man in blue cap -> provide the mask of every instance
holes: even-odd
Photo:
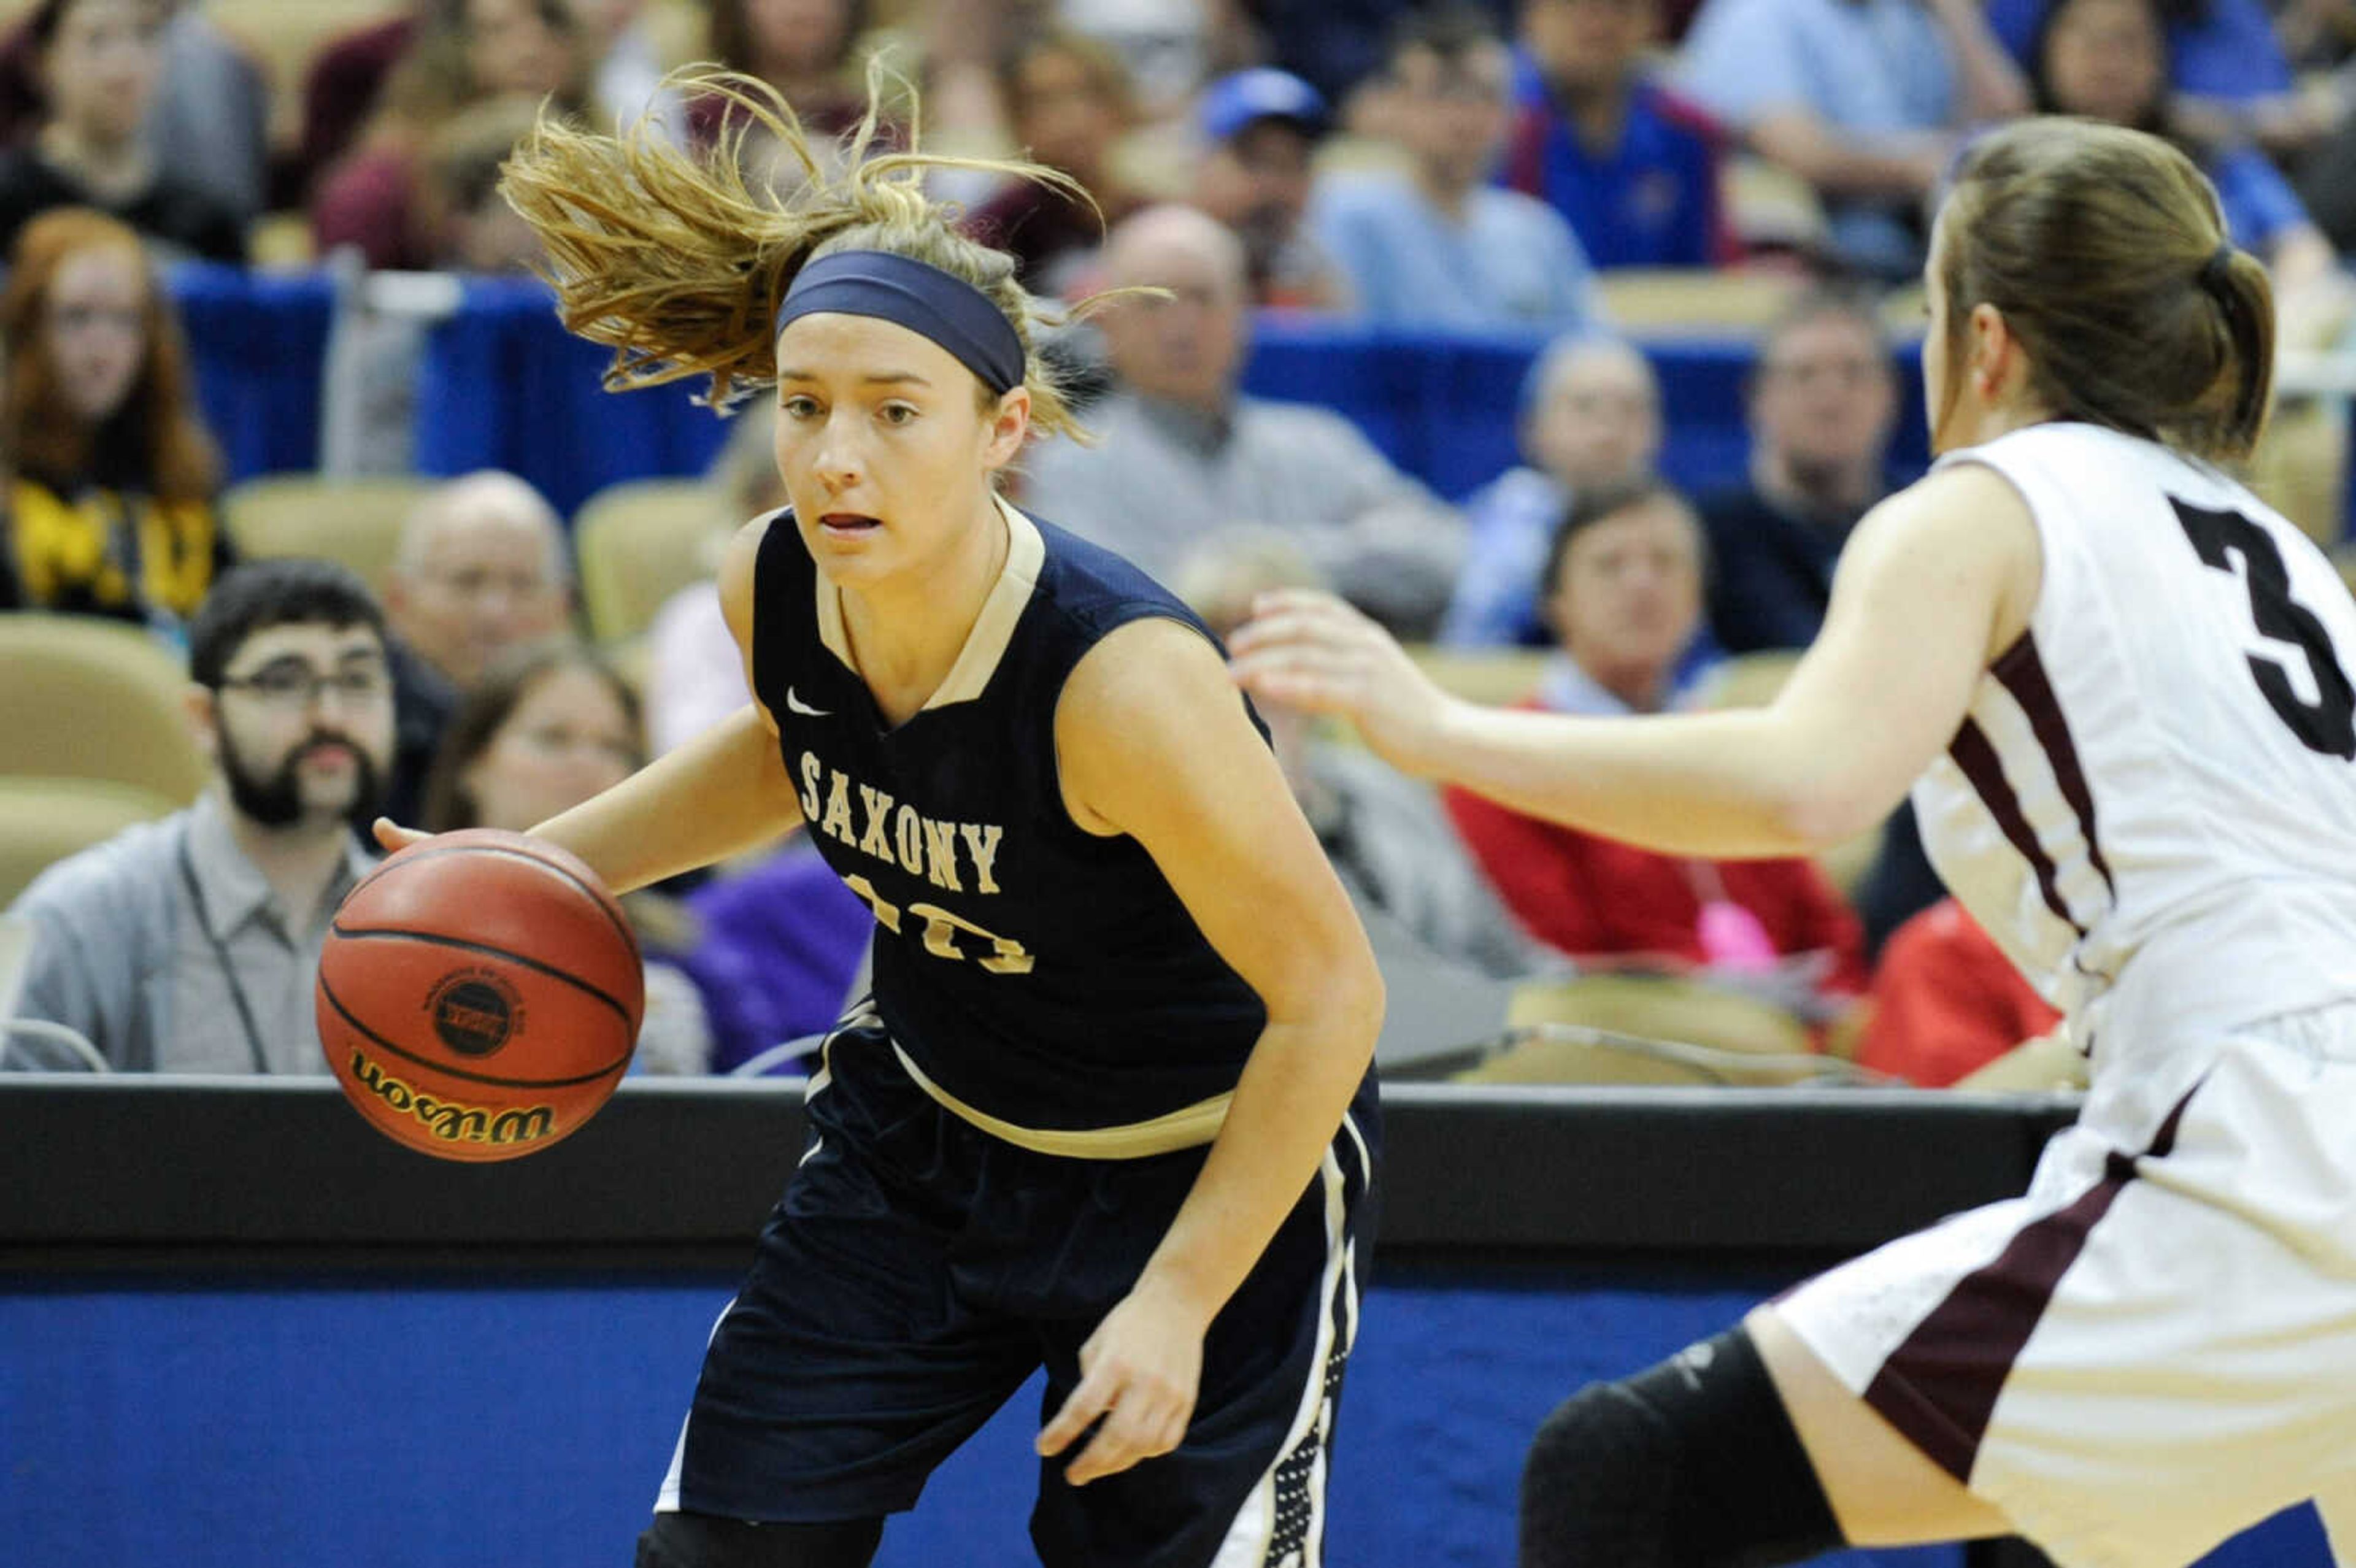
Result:
[[[1328,123],[1326,101],[1309,82],[1287,71],[1261,66],[1221,77],[1205,87],[1197,114],[1205,146],[1193,203],[1237,233],[1246,248],[1255,305],[1337,311],[1349,303],[1343,272],[1302,228],[1311,188],[1312,154]]]

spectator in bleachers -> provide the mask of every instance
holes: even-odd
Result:
[[[308,202],[319,179],[351,150],[379,110],[387,80],[409,52],[427,16],[435,9],[438,0],[403,0],[391,15],[359,25],[331,38],[315,56],[303,83],[302,132],[289,182],[299,198]]]
[[[563,631],[570,606],[572,567],[562,527],[552,508],[528,483],[504,472],[484,471],[451,481],[431,491],[405,520],[387,592],[388,659],[396,688],[397,741],[385,808],[398,822],[414,822],[421,810],[427,776],[457,704],[501,654],[552,638]]]
[[[12,245],[24,227],[40,213],[60,207],[91,208],[120,218],[169,258],[191,256],[220,261],[242,262],[246,253],[242,219],[211,192],[158,162],[143,131],[161,82],[167,8],[162,0],[43,0],[27,23],[32,62],[44,102],[38,123],[29,138],[0,154],[0,247]]]
[[[685,896],[698,940],[680,961],[700,989],[713,1038],[711,1071],[734,1072],[756,1057],[765,1058],[765,1072],[814,1072],[820,1064],[815,1055],[780,1060],[772,1049],[798,1039],[814,1048],[865,988],[863,979],[875,922],[870,907],[848,889],[802,834],[793,842],[751,864],[722,869]]]
[[[706,577],[670,596],[647,628],[648,739],[656,754],[667,752],[728,717],[752,700],[740,648],[724,620],[716,581],[719,561],[727,542],[745,522],[786,506],[787,498],[773,449],[777,415],[774,398],[749,402],[734,415],[730,436],[706,476],[713,496],[715,528],[705,542]]]
[[[1105,43],[1121,57],[1138,92],[1140,117],[1150,123],[1182,121],[1209,78],[1260,58],[1248,33],[1259,0],[1248,5],[1224,0],[1027,0],[1034,12],[1052,12],[1065,24]],[[1012,0],[1008,10],[1023,10],[1026,0]]]
[[[2239,105],[2244,112],[2285,109],[2296,83],[2265,0],[2179,0],[2169,6],[2164,17],[2168,82],[2174,91],[2221,108]],[[2033,69],[2038,55],[2037,39],[2050,24],[2056,0],[1987,0],[1988,27],[2025,70]]]
[[[1119,56],[1096,39],[1066,28],[1051,27],[1023,34],[1007,48],[998,67],[999,83],[1016,142],[1024,155],[1073,177],[1086,197],[1030,180],[1011,181],[971,210],[966,228],[979,239],[1016,257],[1021,282],[1036,295],[1066,294],[1075,275],[1098,254],[1108,228],[1143,206],[1143,197],[1122,180],[1111,162],[1118,144],[1131,128],[1134,113],[1130,83]]]
[[[450,721],[427,785],[422,827],[435,833],[481,827],[523,833],[623,780],[646,762],[637,699],[613,667],[585,648],[562,644],[515,649],[493,665],[467,694]],[[691,922],[662,895],[641,891],[621,901],[645,951],[646,1005],[632,1070],[659,1074],[701,1073],[710,1067],[712,1043],[701,997],[672,955],[691,944]]]
[[[1237,386],[1250,332],[1247,268],[1242,244],[1225,226],[1187,207],[1151,207],[1115,229],[1104,267],[1108,285],[1167,290],[1169,293],[1119,298],[1103,316],[1103,333],[1119,389],[1089,414],[1099,443],[1049,443],[1031,459],[1024,504],[1048,519],[1084,526],[1093,539],[1167,581],[1194,552],[1235,530],[1276,530],[1293,539],[1341,592],[1387,624],[1424,636],[1437,624],[1462,557],[1463,521],[1421,485],[1398,471],[1353,423],[1333,411],[1242,396]]]
[[[1722,132],[1705,113],[1656,81],[1646,55],[1657,31],[1659,0],[1524,0],[1518,41],[1526,57],[1502,174],[1505,185],[1547,202],[1568,220],[1595,267],[1707,267],[1730,259],[1732,245],[1721,208]]]
[[[1889,938],[1873,979],[1871,1014],[1858,1051],[1858,1064],[1923,1087],[1947,1087],[2062,1023],[2062,1014],[2039,996],[1995,942],[1953,898],[1944,898],[1909,919]]]
[[[1367,104],[1380,96],[1391,30],[1405,17],[1425,7],[1425,0],[1254,0],[1248,5],[1233,7],[1248,14],[1265,42],[1264,56],[1272,62],[1302,76],[1342,110],[1344,123],[1357,125]],[[1513,22],[1515,0],[1474,0],[1474,6],[1496,31],[1504,32]]]
[[[1526,461],[1479,489],[1462,504],[1468,525],[1468,550],[1440,633],[1440,641],[1457,646],[1546,646],[1552,639],[1540,611],[1538,586],[1553,532],[1577,496],[1591,486],[1628,482],[1652,471],[1663,440],[1659,387],[1649,361],[1630,344],[1605,335],[1570,335],[1558,339],[1536,360],[1524,380],[1518,424],[1519,443]]]
[[[543,641],[564,629],[573,579],[566,538],[558,514],[528,482],[502,471],[486,470],[448,481],[430,492],[405,521],[385,600],[390,622],[401,641],[462,694],[473,687],[494,659],[517,646]]]
[[[322,176],[311,208],[314,242],[323,256],[342,245],[357,245],[370,268],[418,270],[433,265],[438,246],[423,209],[423,159],[434,136],[466,109],[508,95],[536,104],[550,97],[562,108],[578,113],[586,104],[577,28],[565,0],[434,0],[400,64],[384,85],[380,106],[356,144]]]
[[[2297,317],[2304,307],[2299,296],[2328,283],[2337,268],[2331,244],[2309,219],[2294,188],[2264,154],[2246,144],[2209,150],[2195,144],[2171,114],[2167,34],[2155,0],[2062,0],[2051,6],[2031,42],[2030,78],[2035,105],[2040,112],[2081,115],[2153,133],[2175,141],[2193,156],[2214,184],[2231,240],[2265,261],[2274,280],[2278,309],[2286,318]]]
[[[536,233],[515,213],[497,190],[502,163],[537,120],[537,104],[519,97],[502,96],[462,111],[427,141],[422,161],[418,208],[433,269],[478,274],[523,273],[541,262],[545,253]]]
[[[587,64],[589,92],[594,113],[604,123],[624,128],[648,115],[655,116],[677,136],[686,135],[683,101],[661,81],[669,64],[658,41],[646,0],[568,0],[581,33],[583,56]]]
[[[1600,314],[1587,256],[1564,218],[1533,197],[1489,184],[1505,144],[1511,108],[1512,57],[1483,13],[1460,8],[1408,15],[1394,33],[1387,70],[1393,100],[1389,122],[1406,166],[1332,174],[1318,182],[1308,212],[1309,228],[1347,276],[1353,313],[1382,327],[1432,330],[1570,329],[1595,325]]]
[[[867,105],[858,47],[869,23],[867,0],[710,0],[709,58],[734,71],[764,80],[782,94],[816,141],[834,137],[854,129]],[[686,106],[689,139],[699,146],[711,144],[732,119],[726,101],[706,94]]]
[[[314,1019],[313,982],[325,933],[337,902],[372,863],[349,824],[373,807],[392,745],[392,708],[380,609],[348,570],[323,560],[283,560],[250,563],[225,576],[192,624],[189,719],[215,764],[215,783],[194,805],[156,823],[139,825],[47,870],[11,907],[35,933],[19,1014],[76,1029],[119,1072],[323,1073],[327,1069]]]
[[[16,468],[5,529],[22,595],[31,606],[120,617],[171,632],[194,614],[230,550],[214,506],[220,460],[196,406],[178,320],[136,232],[114,219],[86,209],[66,208],[37,217],[18,237],[0,300],[0,346],[9,370],[0,399],[0,442]]]
[[[1702,971],[1757,985],[1817,1017],[1838,1009],[1865,988],[1858,923],[1815,864],[1804,858],[1719,862],[1662,855],[1525,816],[1459,787],[1441,792],[1448,810],[1477,862],[1526,930],[1550,946],[1584,962]],[[1656,712],[1687,704],[1695,688],[1677,679],[1687,649],[1700,627],[1706,542],[1697,517],[1682,497],[1658,480],[1589,489],[1576,500],[1557,531],[1544,571],[1547,612],[1562,651],[1526,705],[1554,712],[1591,716]]]
[[[1263,67],[1234,72],[1207,85],[1196,113],[1203,146],[1193,190],[1193,204],[1236,232],[1245,248],[1250,303],[1258,306],[1323,311],[1343,308],[1348,304],[1347,280],[1304,225],[1312,183],[1312,157],[1327,127],[1327,105],[1316,90],[1291,73]]]
[[[1879,319],[1865,295],[1821,289],[1797,300],[1767,332],[1749,383],[1748,411],[1752,446],[1748,485],[1704,498],[1700,507],[1714,561],[1708,613],[1716,641],[1729,654],[1806,647],[1821,625],[1836,562],[1854,523],[1891,488],[1886,463],[1900,401],[1897,372]]]
[[[148,148],[166,177],[204,192],[243,229],[269,208],[271,167],[269,83],[261,66],[244,48],[213,24],[197,0],[166,0],[160,81],[142,131]]]
[[[1706,110],[1740,135],[1751,150],[1805,179],[1824,201],[1839,261],[1883,278],[1909,278],[1922,266],[1926,235],[1923,207],[1968,126],[2019,113],[2029,102],[2021,75],[1988,29],[1978,0],[1707,0],[1684,44],[1677,81]]]
[[[269,206],[269,84],[251,53],[220,29],[194,0],[162,0],[167,16],[162,30],[160,77],[143,127],[144,139],[159,169],[176,182],[203,189],[243,226]],[[31,18],[29,15],[0,37],[0,146],[31,137],[44,118],[47,100],[40,80]]]
[[[1542,952],[1518,927],[1469,859],[1430,786],[1389,768],[1361,747],[1322,735],[1301,710],[1263,701],[1258,705],[1283,773],[1367,927],[1394,991],[1408,977],[1394,971],[1398,962],[1412,962],[1419,984],[1459,967],[1488,979],[1526,976],[1547,965]],[[1194,558],[1182,573],[1176,590],[1221,638],[1248,618],[1255,595],[1283,588],[1323,588],[1326,583],[1305,556],[1285,540],[1264,538],[1236,540]]]

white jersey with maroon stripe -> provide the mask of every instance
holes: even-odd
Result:
[[[1913,792],[1925,845],[1944,881],[2047,997],[2064,1009],[2100,1069],[2168,1041],[2356,996],[2356,607],[2333,567],[2306,536],[2234,482],[2158,444],[2085,424],[2036,425],[1943,460],[1986,464],[2026,498],[2042,542],[2042,585],[2028,632],[1985,675],[1950,749]]]
[[[2050,997],[2094,1056],[2093,1087],[2075,1123],[2049,1144],[2026,1196],[1965,1213],[1815,1277],[1780,1300],[1775,1310],[1846,1386],[2064,1568],[2176,1568],[2240,1528],[2311,1496],[2324,1508],[2342,1564],[2356,1568],[2356,606],[2319,550],[2238,485],[2153,443],[2082,425],[2036,426],[1944,461],[1986,463],[2027,498],[2043,547],[2042,587],[2027,632],[1983,677],[1948,753],[1916,786],[1924,842],[1949,885]]]

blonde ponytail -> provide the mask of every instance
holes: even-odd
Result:
[[[956,208],[928,197],[920,182],[929,170],[953,168],[997,174],[1087,194],[1064,174],[1033,163],[934,156],[908,149],[877,151],[886,73],[871,63],[866,114],[841,145],[844,167],[830,168],[787,101],[765,81],[709,67],[688,67],[665,80],[684,97],[708,93],[725,101],[724,130],[709,150],[690,153],[671,144],[659,125],[642,121],[618,136],[587,131],[544,113],[504,166],[501,193],[542,240],[562,323],[573,333],[616,350],[604,378],[609,390],[631,389],[708,376],[708,400],[723,410],[775,381],[772,320],[787,288],[804,263],[838,250],[881,250],[921,261],[968,282],[1004,312],[1024,346],[1033,426],[1047,433],[1078,433],[1061,386],[1035,351],[1033,327],[1061,324],[1017,282],[1015,260],[955,229]],[[746,141],[766,132],[799,167],[803,183],[785,198],[745,176]]]

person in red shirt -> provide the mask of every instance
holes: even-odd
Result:
[[[1871,1016],[1858,1052],[1859,1064],[1924,1087],[1948,1087],[2024,1042],[2054,1029],[2062,1016],[2034,991],[1992,938],[1950,897],[1912,916],[1895,931],[1885,946],[1874,978]]]
[[[1815,864],[1804,859],[1712,861],[1663,855],[1524,816],[1463,789],[1450,787],[1443,797],[1458,831],[1509,908],[1535,937],[1581,961],[1707,973],[1765,986],[1817,1019],[1837,1014],[1866,988],[1858,922]],[[1701,621],[1704,538],[1690,506],[1666,484],[1647,478],[1583,491],[1556,531],[1542,580],[1545,613],[1561,650],[1526,706],[1583,715],[1653,712],[1688,704],[1695,685],[1678,676]]]

